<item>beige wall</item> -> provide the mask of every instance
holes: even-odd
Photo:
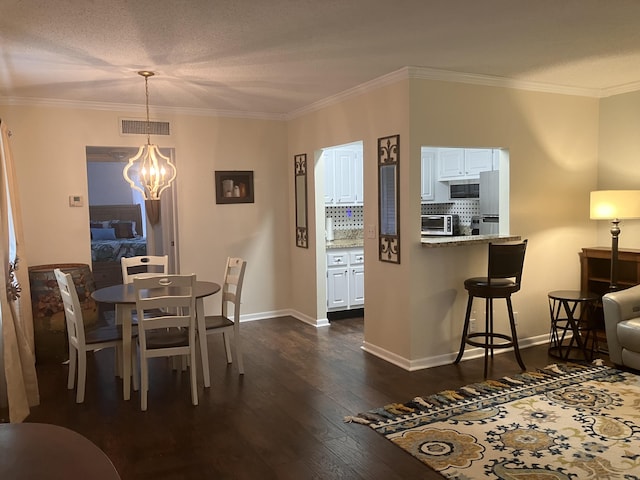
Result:
[[[157,117],[172,122],[172,135],[163,139],[151,138],[163,147],[174,147],[178,170],[177,189],[179,260],[182,272],[194,272],[202,279],[221,281],[227,255],[243,256],[248,262],[243,299],[243,314],[261,316],[280,313],[290,307],[289,249],[291,244],[287,213],[289,204],[286,124],[281,121],[255,120],[164,114]],[[68,195],[80,194],[87,198],[85,146],[137,146],[145,138],[118,135],[118,117],[139,118],[139,113],[44,107],[0,106],[0,115],[13,132],[12,146],[16,162],[24,220],[27,260],[31,265],[73,262],[90,263],[88,208],[69,208]],[[214,170],[254,170],[255,204],[219,205],[215,203]],[[215,295],[205,306],[208,312],[218,308],[219,300]]]
[[[409,157],[408,143],[403,143],[408,135],[408,80],[396,83],[297,118],[289,122],[289,155],[291,162],[295,153],[307,153],[308,158],[315,158],[313,153],[322,148],[363,140],[364,200],[364,224],[377,226],[377,138],[400,133],[401,139],[401,157]],[[377,239],[364,239],[366,308],[365,336],[376,338],[380,335],[390,341],[386,346],[392,351],[406,351],[409,344],[409,332],[406,321],[396,319],[408,318],[408,264],[395,265],[378,261]],[[295,309],[315,318],[323,318],[326,314],[326,279],[324,267],[324,226],[320,225],[312,234],[309,249],[294,248],[292,254],[293,298]],[[386,295],[377,296],[373,293],[392,286],[397,297],[404,295],[404,302],[387,302]],[[315,202],[309,206],[311,227],[316,224]],[[405,206],[409,201],[409,192],[402,189],[400,203]],[[408,178],[410,172],[401,168],[401,176]],[[310,189],[315,184],[314,174],[309,180]],[[315,295],[316,289],[321,292],[317,300]],[[320,266],[316,270],[316,259]]]
[[[521,292],[513,297],[514,310],[518,312],[518,330],[520,339],[546,338],[549,330],[548,290],[579,288],[579,250],[595,241],[596,230],[588,215],[589,192],[596,185],[598,136],[598,99],[424,80],[414,80],[411,84],[411,146],[413,163],[418,164],[421,145],[507,148],[510,154],[510,232],[529,240]],[[467,296],[462,286],[465,277],[482,275],[486,269],[486,246],[425,249],[414,242],[410,245],[411,287],[412,346],[408,356],[416,364],[445,362],[450,352],[457,352]],[[419,198],[419,177],[417,173],[411,177],[412,198]],[[496,312],[506,321],[504,301],[496,301]],[[482,301],[474,303],[479,319],[484,318]],[[408,214],[415,218],[419,211],[416,201]],[[412,236],[418,238],[418,222],[412,222]]]
[[[601,100],[600,142],[598,177],[598,189],[625,189],[636,190],[640,189],[640,91],[606,98]],[[619,238],[620,248],[640,248],[640,220],[623,220],[620,225],[621,231]],[[598,240],[600,245],[610,246],[611,242],[610,229],[610,223],[603,221],[598,221]]]
[[[548,290],[579,288],[578,253],[582,247],[592,245],[596,238],[596,226],[588,219],[588,193],[596,186],[598,139],[598,99],[426,80],[412,79],[389,86],[292,120],[289,126],[289,154],[311,152],[318,148],[358,140],[364,140],[364,163],[365,225],[377,225],[377,178],[375,145],[378,137],[399,133],[401,137],[401,218],[402,264],[394,265],[378,261],[377,240],[365,239],[365,349],[407,368],[417,368],[451,361],[458,348],[467,296],[462,284],[466,277],[483,274],[486,269],[486,246],[457,247],[433,249],[422,247],[419,242],[420,147],[424,145],[509,148],[511,158],[511,233],[530,239],[522,291],[514,297],[514,305],[519,314],[520,337],[539,341],[549,333]],[[320,316],[323,305],[303,293],[313,291],[314,243],[308,251],[295,251],[292,272],[297,310],[308,312],[317,307]],[[316,286],[323,289],[324,271],[316,271]],[[498,302],[498,316],[506,309]],[[479,302],[476,307],[480,315],[484,307]]]
[[[549,290],[579,287],[578,251],[583,247],[609,243],[608,228],[588,219],[588,194],[595,188],[636,188],[640,93],[600,99],[415,79],[406,79],[310,112],[287,122],[205,117],[172,114],[157,117],[172,121],[173,135],[160,145],[175,148],[180,177],[177,184],[180,258],[181,271],[193,271],[203,278],[219,280],[227,253],[245,256],[249,261],[242,312],[259,316],[291,312],[312,323],[325,316],[324,250],[315,249],[323,240],[322,226],[316,229],[314,160],[318,149],[360,140],[364,141],[364,224],[377,226],[377,137],[401,134],[401,210],[402,264],[396,265],[378,261],[377,239],[365,239],[365,348],[408,369],[450,362],[458,348],[466,297],[462,284],[466,276],[481,274],[486,267],[486,246],[428,249],[419,245],[420,146],[425,145],[508,148],[511,156],[511,232],[529,240],[522,291],[514,297],[514,307],[519,313],[519,337],[533,341],[545,339],[550,325],[546,294]],[[90,261],[87,208],[68,208],[68,194],[86,194],[85,145],[138,145],[140,138],[119,136],[116,119],[137,114],[65,108],[0,106],[0,115],[13,131],[12,144],[17,161],[29,264]],[[216,206],[212,172],[218,169],[255,170],[256,204]],[[294,247],[293,155],[306,152],[309,163],[309,249]],[[620,245],[638,247],[638,234],[628,235],[639,223],[626,222]],[[215,308],[215,299],[206,308]]]

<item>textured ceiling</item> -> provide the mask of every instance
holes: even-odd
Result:
[[[562,86],[599,90],[640,88],[640,0],[195,0],[0,0],[0,103],[45,100],[131,104],[144,104],[144,81],[135,72],[146,68],[158,73],[149,81],[151,105],[248,113],[287,114],[406,66],[426,67],[463,73],[487,75]]]

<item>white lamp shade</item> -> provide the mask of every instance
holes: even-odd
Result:
[[[590,192],[590,219],[604,219],[608,220],[619,219],[627,219],[640,218],[640,190],[603,190]]]

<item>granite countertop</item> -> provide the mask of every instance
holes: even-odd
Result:
[[[472,235],[468,236],[433,237],[421,237],[421,243],[423,247],[431,248],[444,247],[460,246],[478,244],[486,244],[490,242],[495,243],[502,243],[521,240],[521,237],[516,235]]]
[[[363,247],[364,243],[364,238],[344,238],[342,239],[335,239],[332,241],[326,241],[326,250],[333,249],[348,248]]]

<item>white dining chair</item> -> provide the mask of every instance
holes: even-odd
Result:
[[[123,284],[127,284],[132,283],[134,278],[143,278],[158,275],[168,274],[168,255],[162,256],[147,256],[121,257],[121,266],[122,270]],[[132,323],[136,324],[138,320],[134,309],[132,312]],[[158,315],[164,313],[160,311],[149,311],[146,315]]]
[[[57,267],[54,272],[60,292],[63,303],[66,321],[69,350],[69,369],[67,386],[70,390],[74,388],[77,368],[77,382],[76,403],[83,403],[85,394],[87,359],[87,352],[106,348],[122,346],[122,331],[121,326],[109,325],[91,329],[85,330],[82,312],[76,288],[70,273],[65,273]],[[134,389],[138,389],[137,369],[133,368],[133,379]],[[138,335],[135,327],[132,331],[132,336]]]
[[[138,318],[138,341],[140,361],[141,380],[140,384],[141,410],[147,410],[147,395],[149,387],[149,370],[148,359],[158,357],[181,357],[188,354],[192,402],[194,406],[198,404],[196,377],[196,352],[197,348],[196,337],[196,299],[194,289],[197,275],[157,275],[149,277],[133,279],[136,298],[136,307]],[[159,310],[171,312],[161,316],[147,316],[145,312]]]
[[[244,276],[247,262],[241,258],[228,257],[224,275],[224,283],[222,289],[222,297],[221,314],[217,315],[205,316],[206,335],[217,333],[221,333],[223,336],[227,360],[229,364],[233,362],[228,334],[232,334],[233,338],[239,373],[244,375],[244,370],[240,331],[240,312],[241,298]],[[233,307],[233,316],[229,316],[229,306]]]
[[[121,257],[121,263],[123,284],[132,283],[134,277],[138,277],[140,278],[160,274],[168,274],[168,255],[158,256],[149,255],[145,256]]]

